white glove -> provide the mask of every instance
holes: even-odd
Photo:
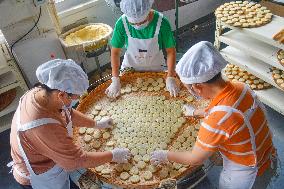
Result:
[[[110,98],[115,98],[119,96],[121,91],[121,86],[119,77],[112,77],[112,82],[110,86],[106,89],[105,94]]]
[[[96,128],[101,129],[111,128],[113,124],[113,119],[109,117],[103,117],[101,120],[96,122]]]
[[[189,105],[184,105],[183,107],[183,111],[185,116],[192,116],[190,117],[194,116],[194,113],[196,109],[193,107]]]
[[[158,150],[151,153],[151,162],[152,164],[157,165],[168,162],[168,151],[164,150]]]
[[[178,96],[179,91],[179,87],[177,86],[176,81],[174,77],[167,77],[166,80],[166,87],[167,89],[170,93],[170,95],[175,97]]]
[[[112,161],[112,162],[121,163],[127,163],[128,161],[128,159],[130,159],[131,154],[129,150],[130,149],[124,148],[116,148],[111,151],[113,156]]]

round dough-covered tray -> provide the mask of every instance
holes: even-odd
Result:
[[[220,6],[216,9],[215,14],[216,18],[222,22],[227,24],[231,26],[243,28],[250,28],[259,27],[269,23],[272,19],[273,15],[270,10],[269,10],[265,7],[259,4],[257,4],[253,2],[243,1],[233,1],[224,4]]]
[[[111,81],[106,82],[95,89],[86,97],[80,103],[77,109],[94,119],[99,120],[106,115],[113,118],[114,124],[112,129],[102,130],[79,128],[74,128],[74,139],[77,144],[81,146],[87,151],[105,151],[114,149],[116,147],[125,147],[129,148],[132,154],[132,158],[128,164],[122,164],[110,163],[94,168],[90,168],[89,171],[96,175],[101,180],[111,184],[125,188],[156,188],[162,180],[170,178],[179,179],[197,170],[199,167],[186,166],[174,163],[170,163],[156,167],[149,163],[150,153],[156,150],[161,150],[188,151],[192,149],[200,126],[199,119],[184,117],[183,115],[182,108],[185,103],[200,107],[204,107],[208,105],[208,101],[201,100],[197,101],[191,96],[182,85],[179,97],[175,98],[170,97],[169,92],[165,90],[165,73],[146,73],[127,73],[121,76],[122,91],[122,95],[114,101],[106,97],[105,92]]]

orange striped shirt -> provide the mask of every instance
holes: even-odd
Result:
[[[250,90],[241,83],[230,83],[229,81],[224,89],[211,103],[207,109],[208,112],[211,112],[202,122],[198,135],[196,145],[207,151],[219,151],[230,160],[241,165],[252,166],[257,165],[259,169],[258,174],[261,175],[266,169],[270,163],[269,158],[274,151],[272,140],[272,136],[270,132],[264,110],[260,107],[263,105],[259,102],[258,106],[251,112],[249,119],[252,129],[251,129],[245,124],[243,116],[238,112],[244,113],[254,105],[254,99]],[[228,106],[235,111],[229,112],[217,110],[212,112],[211,110],[217,106]],[[253,143],[255,143],[256,150],[253,150]]]

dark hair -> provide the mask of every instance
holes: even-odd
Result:
[[[216,82],[222,80],[222,73],[221,72],[219,73],[211,79],[208,81],[204,83],[206,83],[211,84]]]
[[[52,89],[50,88],[46,85],[39,82],[35,84],[34,87],[36,87],[44,89],[47,93],[52,93],[50,92],[56,91],[56,89]]]
[[[34,87],[42,88],[43,89],[48,93],[50,93],[54,91],[59,91],[56,89],[52,89],[50,88],[46,85],[39,82],[35,84]],[[68,93],[67,93],[69,97],[70,95],[70,97],[74,94]]]

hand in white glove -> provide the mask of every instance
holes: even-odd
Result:
[[[105,94],[110,98],[115,98],[119,96],[121,91],[121,85],[119,77],[112,77],[112,82],[110,86],[106,89]]]
[[[184,105],[183,107],[183,111],[185,116],[192,116],[190,117],[194,116],[194,113],[196,109],[193,107],[189,105]]]
[[[168,91],[169,91],[171,96],[175,97],[178,96],[179,91],[179,87],[177,85],[176,81],[174,77],[167,77],[166,80],[166,87]]]
[[[152,164],[157,165],[168,162],[168,151],[164,150],[158,150],[151,153],[151,162]]]
[[[121,163],[127,163],[131,156],[131,154],[129,150],[130,149],[124,148],[116,148],[111,151],[113,156],[112,161],[112,162]]]
[[[111,128],[113,124],[113,119],[109,117],[103,117],[101,120],[96,122],[96,128],[101,129]]]

